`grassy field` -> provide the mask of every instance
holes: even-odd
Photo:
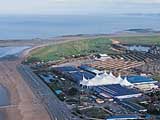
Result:
[[[160,75],[158,74],[157,74],[153,76],[153,79],[157,81],[160,81]]]
[[[140,45],[151,45],[155,44],[160,45],[160,36],[132,36],[128,37],[117,37],[112,39],[115,39],[123,43],[128,44],[134,44],[137,45],[135,44]]]
[[[112,41],[108,38],[96,38],[98,39],[88,40],[90,39],[85,40],[73,41],[65,43],[62,43],[57,45],[55,44],[47,46],[48,47],[39,48],[31,52],[31,55],[30,55],[28,60],[31,61],[41,60],[45,61],[56,60],[60,60],[65,58],[66,57],[74,55],[79,55],[77,54],[84,55],[88,55],[92,53],[109,53],[114,52],[111,49],[111,45]]]
[[[137,36],[139,37],[134,36],[132,37],[125,37],[107,38],[100,38],[83,40],[75,41],[71,41],[66,43],[56,44],[50,45],[46,47],[39,48],[31,52],[31,54],[28,59],[29,62],[38,61],[47,61],[60,60],[65,58],[69,56],[76,55],[88,55],[94,53],[105,53],[110,54],[108,53],[113,53],[111,46],[112,40],[110,39],[115,39],[123,43],[130,44],[136,44],[143,45],[141,44],[150,45],[155,44],[160,45],[160,36]]]

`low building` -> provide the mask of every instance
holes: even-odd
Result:
[[[129,82],[135,85],[144,84],[153,84],[158,82],[156,81],[151,78],[144,76],[140,76],[134,75],[136,76],[127,76],[127,78],[128,82]]]
[[[62,94],[64,92],[61,90],[55,90],[55,93],[58,95]]]
[[[71,80],[72,80],[78,84],[80,84],[80,80],[81,82],[83,80],[83,76],[87,78],[88,79],[93,79],[91,78],[95,77],[95,73],[94,75],[93,73],[82,70],[73,66],[66,66],[62,67],[54,67],[53,70],[58,73],[62,75],[62,76]]]
[[[112,58],[108,55],[106,54],[99,54],[95,56],[95,60],[104,61],[108,60],[106,59],[110,59]]]
[[[143,113],[147,112],[147,109],[142,106],[141,106],[138,104],[131,101],[123,100],[124,101],[120,101],[119,103],[126,108],[130,109],[132,111],[140,113],[138,112]]]
[[[107,120],[133,120],[142,119],[137,115],[120,115],[118,116],[112,116],[105,119]]]
[[[104,100],[97,98],[96,101],[99,105],[100,104],[104,103]]]
[[[44,82],[48,83],[48,84],[54,81],[55,80],[55,76],[50,74],[39,74],[40,78],[44,80]]]
[[[151,78],[144,76],[128,76],[124,78],[128,79],[126,80],[129,82],[135,86],[133,87],[135,87],[141,90],[145,91],[153,89],[157,89],[158,87],[158,85],[155,85],[159,82],[157,81],[156,81]]]
[[[66,73],[70,73],[74,72],[79,71],[79,69],[73,66],[64,66],[62,67],[53,67],[53,70],[57,71],[59,73],[64,73],[62,74]]]
[[[96,74],[100,74],[103,73],[103,72],[96,69],[92,67],[90,67],[86,65],[83,65],[79,66],[79,68],[85,71],[90,72],[96,75]]]
[[[81,84],[79,83],[83,80],[83,76],[89,79],[91,79],[95,77],[95,75],[91,73],[83,71],[75,71],[77,72],[73,72],[69,74],[70,78],[78,84]]]

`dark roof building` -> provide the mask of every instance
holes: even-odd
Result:
[[[135,120],[139,119],[139,116],[137,115],[123,115],[119,116],[112,116],[107,118],[106,120]]]
[[[52,68],[62,74],[66,75],[66,76],[74,81],[78,84],[81,83],[79,82],[83,80],[83,76],[88,79],[90,79],[96,76],[95,75],[95,74],[82,70],[73,66],[66,66],[62,67],[58,67]]]
[[[124,107],[129,109],[135,112],[135,111],[138,112],[147,112],[147,109],[142,106],[140,106],[140,105],[135,103],[131,101],[124,100],[119,103],[124,106]]]
[[[79,68],[85,71],[90,72],[94,74],[98,74],[102,73],[102,72],[92,67],[86,65],[82,65],[80,66],[79,67]]]
[[[88,72],[84,72],[83,70],[83,72],[79,71],[75,72],[70,73],[71,78],[77,83],[79,84],[81,80],[82,82],[83,78],[84,77],[88,79],[94,78],[96,76],[93,74]]]
[[[63,73],[67,73],[79,71],[79,69],[73,66],[66,66],[62,67],[56,67],[52,68],[55,69],[55,70]]]
[[[134,90],[130,89],[129,89],[118,84],[113,84],[115,85],[111,85],[99,86],[93,87],[94,91],[95,91],[100,94],[102,94],[102,93],[107,96],[110,96],[114,98],[122,99],[136,97],[142,96],[140,95],[142,94]]]
[[[148,84],[157,83],[157,81],[155,81],[151,78],[143,76],[127,76],[128,83],[129,82],[133,84]]]

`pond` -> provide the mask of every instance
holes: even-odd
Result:
[[[124,47],[128,50],[135,51],[143,52],[147,52],[152,48],[148,46],[137,45],[133,45],[131,46],[126,46]]]

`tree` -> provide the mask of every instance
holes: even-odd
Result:
[[[77,88],[73,87],[68,90],[68,95],[73,96],[78,94],[78,92]]]

